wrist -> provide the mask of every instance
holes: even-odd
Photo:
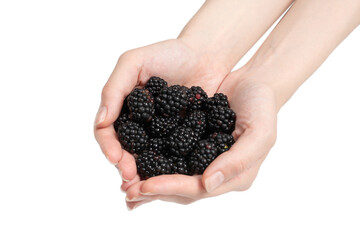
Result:
[[[282,107],[290,98],[296,90],[297,87],[290,86],[291,82],[289,81],[285,81],[279,76],[272,74],[271,68],[268,68],[265,66],[254,67],[247,64],[239,69],[233,72],[229,76],[224,82],[227,82],[223,85],[227,85],[228,91],[236,93],[238,91],[245,88],[252,87],[259,87],[267,90],[272,92],[276,106],[278,112]]]

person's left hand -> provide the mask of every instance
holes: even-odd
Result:
[[[236,123],[236,127],[233,135],[236,141],[230,150],[217,157],[209,166],[202,175],[193,176],[179,175],[164,175],[151,178],[145,181],[138,181],[125,187],[127,196],[126,200],[128,208],[131,209],[154,200],[160,200],[174,202],[182,204],[188,204],[200,199],[219,195],[232,191],[243,191],[248,189],[252,184],[257,175],[260,167],[275,142],[276,136],[277,113],[278,111],[275,94],[271,87],[256,81],[245,76],[240,69],[228,75],[221,85],[218,91],[228,95],[231,108],[236,112],[237,116]]]

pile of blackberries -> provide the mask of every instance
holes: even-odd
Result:
[[[229,105],[227,96],[221,93],[217,93],[212,97],[208,98],[207,94],[201,87],[195,86],[190,88],[178,85],[168,86],[166,81],[158,77],[151,77],[147,82],[144,88],[135,88],[125,99],[120,115],[114,123],[114,127],[123,148],[135,156],[138,173],[141,179],[145,179],[164,174],[182,174],[189,175],[202,174],[208,165],[220,154],[228,150],[235,143],[231,134],[235,126],[236,115]]]

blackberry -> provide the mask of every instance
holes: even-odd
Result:
[[[164,88],[168,85],[166,81],[161,78],[153,76],[147,82],[144,88],[149,90],[150,93],[155,97],[159,94],[160,90]]]
[[[207,117],[208,121],[208,125],[211,131],[215,132],[219,131],[220,132],[230,133],[234,130],[235,124],[236,115],[234,111],[227,107],[217,106],[218,107],[213,107],[211,111],[209,112]]]
[[[190,128],[182,127],[178,127],[172,134],[171,133],[167,139],[167,143],[168,149],[170,155],[178,156],[179,157],[188,155],[193,149],[197,140],[194,131]]]
[[[224,107],[228,107],[229,109],[229,104],[228,99],[226,95],[222,93],[215,93],[213,97],[208,98],[205,102],[205,109],[208,111],[210,111],[212,108],[220,106]]]
[[[209,141],[213,142],[216,146],[218,151],[218,154],[220,154],[229,150],[231,146],[235,143],[235,141],[232,135],[225,133],[219,132],[215,132],[209,136]]]
[[[123,148],[127,151],[131,153],[139,153],[146,149],[148,144],[149,139],[145,131],[142,126],[137,123],[130,121],[120,125],[118,129],[118,138]]]
[[[188,164],[185,158],[181,157],[172,156],[168,158],[170,159],[172,163],[172,174],[178,174],[189,175],[188,166]]]
[[[174,129],[178,127],[178,125],[180,118],[179,116],[175,116],[171,117],[168,118],[155,116],[152,120],[146,127],[146,129],[151,136],[156,137],[164,137],[170,134]]]
[[[161,89],[160,94],[156,97],[155,102],[155,107],[157,112],[161,115],[166,117],[171,116],[180,115],[184,115],[185,112],[190,102],[189,103],[189,98],[190,90],[186,87],[184,86],[174,85],[169,87]]]
[[[189,97],[190,104],[189,109],[192,111],[199,110],[203,110],[205,101],[209,98],[208,97],[206,93],[201,87],[197,86],[194,86],[190,88],[190,99]]]
[[[148,89],[143,89],[135,88],[130,94],[128,97],[128,105],[130,113],[130,119],[133,121],[141,123],[144,122],[150,122],[155,112],[154,107],[154,100],[151,94]]]
[[[118,117],[113,124],[115,131],[116,132],[117,132],[120,125],[121,124],[127,122],[129,119],[129,115],[128,117],[129,111],[127,104],[127,96],[124,100],[122,108],[120,113]]]
[[[171,174],[172,172],[172,162],[163,156],[155,153],[151,151],[144,151],[144,152],[136,157],[136,159],[137,171],[141,179],[141,180],[145,180],[151,177],[152,177],[165,174]]]
[[[211,162],[218,156],[217,151],[215,144],[207,140],[203,140],[199,141],[194,151],[191,155],[189,159],[189,173],[192,175],[198,174],[202,174]]]
[[[161,138],[151,138],[149,142],[148,149],[149,150],[154,152],[158,154],[160,154],[164,151],[165,145],[165,141],[166,143],[165,139]]]
[[[184,120],[183,126],[189,127],[190,128],[197,134],[198,138],[200,138],[205,134],[206,130],[207,123],[206,122],[206,116],[205,112],[197,110],[188,115]]]

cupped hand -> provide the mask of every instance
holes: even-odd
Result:
[[[94,129],[95,137],[99,144],[102,151],[111,163],[115,164],[121,173],[123,180],[128,183],[122,186],[124,190],[132,184],[140,180],[136,174],[136,168],[135,161],[132,155],[122,149],[113,127],[113,123],[117,118],[120,112],[125,97],[131,92],[134,87],[144,85],[151,76],[157,76],[163,78],[171,85],[177,84],[188,86],[201,86],[207,93],[212,95],[218,88],[225,77],[230,71],[223,63],[216,61],[216,57],[202,54],[180,39],[168,40],[144,47],[128,51],[121,55],[113,72],[104,87],[102,93],[100,107],[95,120]]]
[[[136,182],[127,189],[127,205],[131,209],[148,202],[159,199],[160,200],[186,204],[205,198],[219,195],[232,191],[243,191],[248,189],[252,184],[257,175],[260,167],[275,142],[276,136],[277,115],[278,109],[274,92],[269,86],[247,76],[242,69],[240,69],[228,75],[221,85],[218,91],[228,95],[231,108],[236,112],[237,116],[235,129],[233,135],[236,141],[229,151],[222,154],[215,159],[204,172],[202,176],[168,175],[164,175],[151,178],[145,181]]]

